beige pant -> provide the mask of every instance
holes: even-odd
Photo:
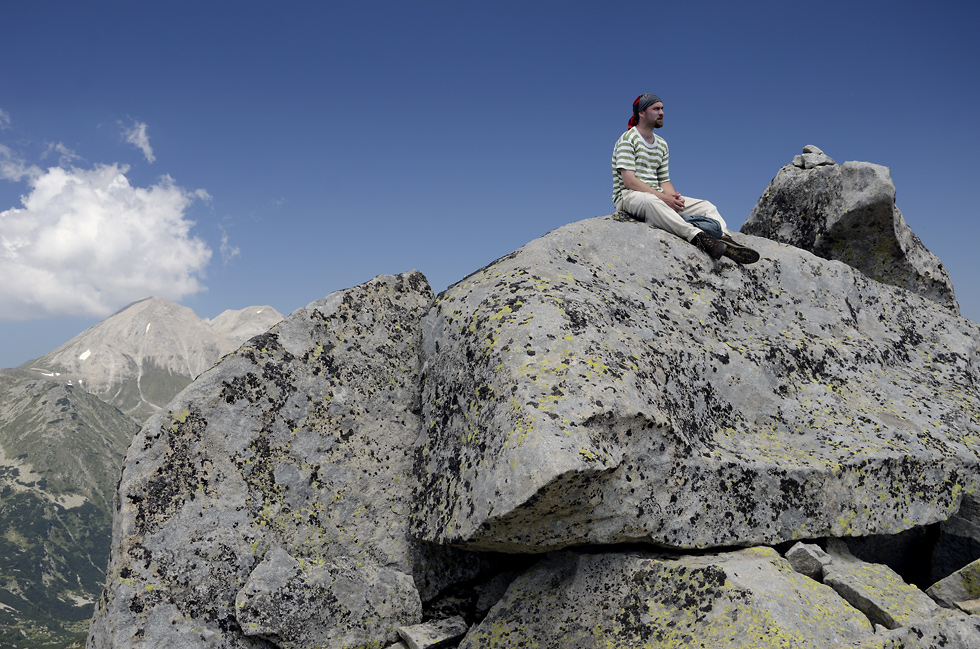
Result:
[[[624,189],[619,200],[616,204],[617,209],[643,219],[646,223],[668,231],[688,241],[692,240],[702,230],[686,222],[680,215],[700,215],[718,221],[724,234],[730,235],[725,222],[715,206],[709,201],[694,198],[684,197],[685,209],[680,213],[675,211],[654,194]]]

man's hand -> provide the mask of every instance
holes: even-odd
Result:
[[[661,188],[662,194],[661,199],[670,207],[679,213],[684,209],[684,200],[680,193],[676,191],[672,184],[668,181],[661,184]]]
[[[661,186],[661,191],[656,190],[636,177],[634,171],[623,169],[619,169],[622,178],[626,189],[654,194],[675,211],[680,212],[684,209],[684,200],[680,193],[675,190],[670,182],[664,182]]]
[[[666,191],[661,194],[661,200],[678,213],[684,209],[684,200],[682,196],[675,191]]]

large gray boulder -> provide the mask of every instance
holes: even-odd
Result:
[[[889,629],[900,628],[916,621],[928,619],[939,610],[939,606],[925,593],[914,586],[908,584],[896,573],[886,565],[861,561],[850,554],[842,542],[833,538],[828,548],[832,561],[823,568],[823,583],[831,587],[857,609],[862,611],[874,623]]]
[[[916,647],[926,638],[968,648],[978,632],[971,619],[937,608],[897,577],[878,585],[853,578],[865,564],[836,566],[820,547],[836,547],[828,538],[892,535],[967,513],[980,481],[980,328],[920,294],[874,281],[851,267],[769,239],[744,236],[764,257],[748,267],[716,261],[674,235],[618,217],[599,217],[561,227],[433,296],[420,273],[385,276],[313,303],[220,361],[146,424],[129,450],[120,485],[106,588],[89,636],[89,649],[141,647],[279,648],[441,646],[470,627],[461,647],[671,647]],[[807,539],[784,559],[767,545]],[[794,571],[792,566],[839,586],[865,613],[825,584]],[[814,169],[832,166],[816,156],[803,161]],[[875,632],[869,616],[898,629]],[[917,606],[892,606],[897,592]],[[863,551],[890,546],[874,540]],[[508,561],[485,550],[513,553]]]
[[[420,430],[419,321],[432,304],[432,290],[419,272],[382,277],[358,287],[333,294],[298,311],[209,370],[143,427],[130,448],[119,487],[108,581],[89,635],[88,647],[345,647],[382,646],[397,641],[397,627],[421,622],[421,602],[450,582],[464,579],[479,558],[429,546],[410,537],[408,527],[412,490],[412,448]]]
[[[678,548],[772,544],[794,539],[891,533],[943,520],[958,509],[963,493],[977,488],[980,423],[980,328],[919,295],[870,280],[854,269],[766,239],[747,237],[763,258],[751,266],[715,263],[682,239],[640,223],[603,217],[563,226],[459,282],[440,295],[424,322],[423,431],[415,457],[419,486],[415,530],[426,539],[479,549],[537,553],[580,544],[642,541]]]
[[[959,311],[950,277],[940,261],[924,245],[907,224],[895,203],[896,190],[887,167],[866,162],[848,162],[838,165],[814,147],[807,147],[802,155],[778,172],[741,228],[742,233],[769,238],[807,250],[825,259],[841,261],[857,269],[872,279],[922,294],[957,315]]]
[[[829,588],[796,572],[771,548],[756,548],[736,552],[695,556],[659,555],[647,552],[561,552],[548,557],[514,582],[486,619],[466,636],[459,649],[507,649],[532,646],[541,649],[608,649],[697,647],[715,649],[790,647],[797,649],[824,649],[872,638],[873,628],[868,620]]]

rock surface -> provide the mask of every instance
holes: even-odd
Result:
[[[460,640],[467,632],[468,626],[463,618],[458,615],[451,618],[435,620],[422,624],[399,628],[398,632],[407,645],[409,649],[428,649],[446,645],[451,642]]]
[[[940,523],[958,514],[969,524],[980,477],[980,328],[920,293],[877,282],[854,268],[772,240],[745,236],[763,259],[750,267],[712,260],[684,240],[634,221],[602,217],[566,225],[478,271],[434,297],[419,272],[383,277],[312,303],[223,359],[146,424],[130,448],[120,486],[108,580],[88,641],[90,649],[156,646],[243,648],[454,646],[452,639],[428,637],[441,619],[469,629],[458,647],[855,647],[980,646],[980,626],[960,612],[941,610],[901,576],[851,556],[836,539],[868,538],[861,552],[934,541]],[[813,173],[838,166],[812,159],[800,170]]]
[[[968,616],[947,611],[944,611],[930,618],[916,621],[904,627],[890,631],[877,634],[874,638],[867,639],[857,644],[847,645],[856,649],[977,649],[980,645],[980,618]]]
[[[910,229],[895,203],[896,190],[887,167],[865,162],[847,162],[839,165],[813,146],[791,164],[783,167],[774,178],[741,228],[742,233],[765,237],[804,249],[826,259],[841,261],[859,270],[872,279],[922,294],[956,314],[959,310],[950,278],[942,264]]]
[[[430,598],[449,580],[463,581],[480,561],[479,556],[429,547],[407,534],[411,502],[411,450],[419,431],[419,320],[433,299],[423,275],[416,273],[385,277],[312,303],[222,361],[174,400],[167,412],[153,416],[133,442],[120,485],[109,580],[91,631],[89,647],[129,647],[151,638],[161,646],[206,647],[318,646],[321,642],[333,647],[382,646],[397,639],[396,627],[421,622],[420,597]]]
[[[866,563],[853,557],[838,540],[828,548],[833,561],[823,567],[823,582],[832,588],[853,606],[864,613],[872,623],[891,629],[902,627],[918,620],[928,619],[939,610],[938,605],[927,595],[917,588],[908,584],[896,573],[886,565]]]
[[[949,576],[932,585],[926,592],[931,598],[948,608],[960,608],[961,604],[980,600],[980,560],[972,562]],[[970,604],[968,608],[973,609],[975,605]]]
[[[323,646],[350,647],[369,645],[377,638],[395,639],[390,627],[401,622],[412,623],[420,619],[422,614],[420,597],[410,576],[397,570],[360,563],[348,558],[328,562],[297,560],[277,547],[252,571],[245,585],[236,595],[235,616],[244,634],[273,640],[277,646],[286,649]]]
[[[641,224],[604,217],[566,225],[466,278],[441,295],[424,323],[424,436],[420,441],[415,470],[420,480],[416,530],[428,540],[510,552],[545,551],[579,544],[647,541],[679,549],[774,543],[797,539],[890,533],[943,520],[958,509],[963,492],[976,489],[980,427],[980,328],[916,294],[873,282],[851,268],[772,241],[748,238],[763,260],[750,266],[718,265],[677,237]]]
[[[873,629],[867,619],[826,586],[798,574],[771,548],[756,548],[736,552],[683,557],[642,552],[556,553],[514,582],[505,596],[460,644],[460,649],[507,649],[533,646],[541,649],[646,648],[702,647],[708,649],[755,649],[759,647],[784,647],[798,649],[822,649],[868,638]]]

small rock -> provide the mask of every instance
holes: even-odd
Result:
[[[971,614],[977,614],[980,610],[980,599],[975,599],[971,600],[955,602],[958,607],[965,612]]]
[[[962,607],[962,603],[973,601],[980,601],[980,559],[971,563],[942,580],[934,584],[926,591],[929,596],[947,608]]]
[[[462,617],[456,616],[451,618],[436,620],[421,624],[408,627],[399,627],[397,630],[410,649],[431,649],[462,638],[468,630],[468,625]]]
[[[808,146],[804,148],[804,154],[795,156],[793,160],[793,165],[799,168],[806,169],[812,169],[820,166],[833,165],[837,163],[834,160],[815,147]],[[808,149],[815,149],[815,151],[808,151]]]
[[[832,562],[831,557],[817,545],[798,542],[784,555],[794,570],[816,580],[822,579],[824,566]]]

